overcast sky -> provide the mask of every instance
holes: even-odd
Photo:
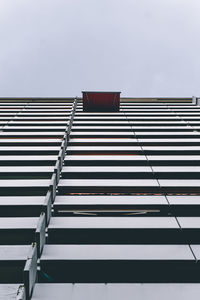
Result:
[[[0,97],[7,96],[80,96],[82,90],[111,90],[121,91],[123,96],[141,97],[146,96],[200,96],[200,0],[0,0]]]

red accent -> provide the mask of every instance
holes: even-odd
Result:
[[[86,112],[117,112],[119,111],[120,97],[120,92],[82,92],[83,94],[83,111]]]

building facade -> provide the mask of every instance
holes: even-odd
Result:
[[[0,299],[42,299],[46,300],[125,299],[153,299],[198,299],[200,294],[200,111],[199,99],[194,98],[121,98],[120,112],[83,112],[82,99],[62,98],[0,99],[0,106]]]

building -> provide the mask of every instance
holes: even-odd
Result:
[[[200,111],[199,99],[194,98],[121,98],[120,112],[87,113],[82,111],[82,100],[66,98],[24,99],[0,99],[0,251],[0,299],[39,299],[50,300],[117,299],[136,300],[151,299],[198,299],[200,294]]]

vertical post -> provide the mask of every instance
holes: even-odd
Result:
[[[75,98],[73,105],[70,119],[67,131],[67,140],[69,140],[71,129],[73,122],[74,117],[76,110],[77,102],[77,98]]]

